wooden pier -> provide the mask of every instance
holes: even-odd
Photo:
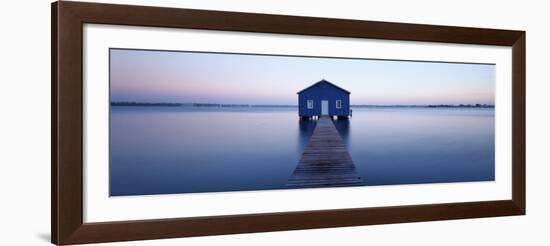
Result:
[[[318,121],[309,142],[302,155],[301,159],[292,175],[289,179],[286,185],[290,188],[327,187],[352,186],[363,185],[363,181],[357,173],[355,166],[339,133],[332,121],[329,117],[321,117]]]

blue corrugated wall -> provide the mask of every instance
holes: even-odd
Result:
[[[321,100],[328,100],[329,116],[349,116],[350,102],[348,93],[328,83],[321,82],[303,91],[298,94],[299,116],[321,116]],[[307,109],[307,100],[313,100],[314,102],[313,109]],[[336,107],[336,100],[342,100],[342,108],[338,109]]]

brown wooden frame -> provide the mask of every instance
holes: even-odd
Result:
[[[518,31],[365,21],[213,11],[122,5],[70,2],[63,1],[52,4],[52,51],[51,104],[52,108],[51,201],[51,216],[52,244],[69,244],[226,234],[381,224],[516,215],[524,215],[526,206],[525,197],[525,44],[525,31]],[[235,31],[381,39],[512,46],[512,127],[512,200],[507,200],[402,206],[273,213],[132,221],[97,223],[83,223],[83,189],[82,174],[83,132],[82,33],[83,23],[92,23],[126,25]]]

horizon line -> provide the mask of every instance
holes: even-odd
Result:
[[[133,104],[136,105],[162,105],[195,106],[243,106],[241,107],[250,106],[286,106],[284,107],[292,106],[298,107],[298,104],[260,104],[238,103],[221,103],[199,102],[167,102],[135,101],[110,101],[110,104],[115,106],[124,104],[129,105]],[[494,104],[480,103],[461,103],[457,104],[441,103],[434,104],[351,104],[350,107],[357,106],[413,106],[493,106],[494,108]]]

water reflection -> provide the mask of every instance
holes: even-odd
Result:
[[[190,109],[183,107],[113,107],[111,111],[110,134],[110,191],[112,196],[127,195],[159,194],[278,189],[284,188],[287,181],[297,164],[314,126],[306,123],[302,132],[297,124],[298,119],[296,111],[289,109],[228,109],[206,110]]]
[[[494,109],[455,109],[401,108],[373,109],[366,108],[354,110],[354,117],[350,122],[353,126],[353,137],[348,137],[347,144],[348,150],[361,175],[368,185],[412,184],[425,183],[479,181],[485,181],[494,180]]]
[[[112,107],[110,117],[110,195],[130,195],[282,189],[296,167],[317,123],[315,120],[299,120],[295,109],[286,108],[252,109],[248,108],[212,109],[188,109],[184,107]],[[361,175],[368,185],[377,185],[494,180],[494,111],[490,109],[360,109],[354,110],[354,119],[333,121]]]
[[[317,120],[304,120],[300,119],[299,122],[299,137],[298,141],[301,148],[303,150],[309,141],[310,138],[316,125]]]
[[[350,126],[350,119],[340,119],[336,120],[333,120],[333,122],[341,136],[346,146],[349,146]]]

